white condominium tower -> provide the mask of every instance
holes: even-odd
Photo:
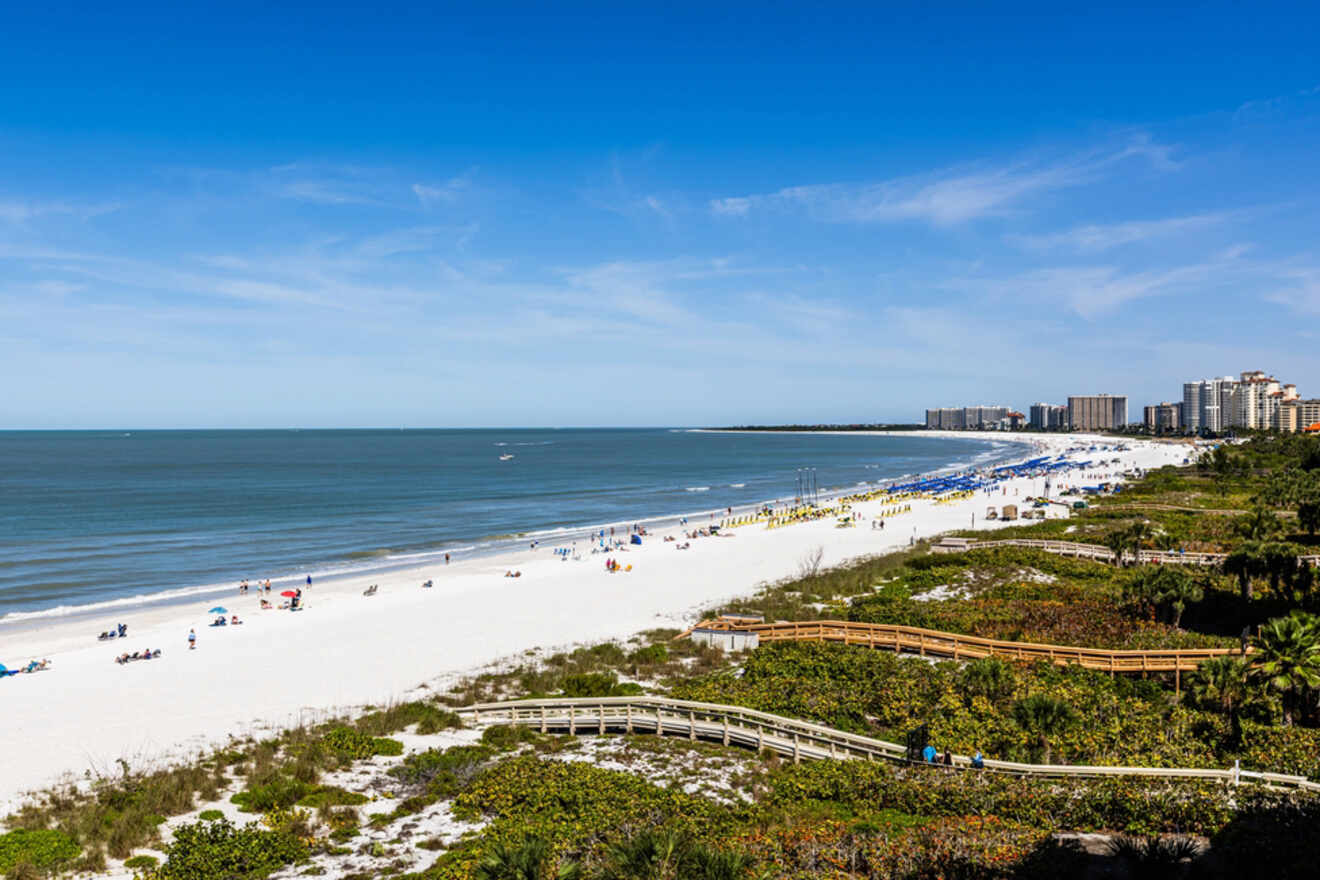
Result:
[[[1184,383],[1181,413],[1183,430],[1216,432],[1232,428],[1291,430],[1292,414],[1288,407],[1300,398],[1295,385],[1285,384],[1261,371],[1244,371],[1237,380],[1230,376]]]
[[[1203,430],[1219,432],[1231,423],[1233,408],[1233,393],[1238,383],[1230,376],[1184,383],[1181,423],[1184,430],[1196,431]]]

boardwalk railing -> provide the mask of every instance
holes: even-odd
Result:
[[[936,553],[954,553],[1000,546],[1009,546],[1035,549],[1061,556],[1090,559],[1105,562],[1114,562],[1114,551],[1102,545],[1049,540],[1027,539],[980,540],[946,537],[930,548]],[[1210,566],[1221,565],[1228,554],[1153,550],[1142,549],[1137,552],[1136,561],[1141,563]],[[1307,555],[1298,557],[1303,562],[1312,566],[1320,565],[1320,555]],[[1123,559],[1132,560],[1132,554],[1126,553]]]
[[[477,725],[505,724],[532,727],[544,733],[565,731],[571,734],[652,733],[774,751],[797,762],[809,759],[855,759],[907,763],[906,749],[901,745],[777,715],[736,706],[687,701],[661,697],[637,696],[604,698],[551,698],[478,704],[455,710]],[[1300,776],[1229,769],[1166,768],[1031,764],[985,759],[985,770],[1026,777],[1057,778],[1135,777],[1180,780],[1215,780],[1234,785],[1252,781],[1274,787],[1320,791],[1320,785]],[[970,770],[970,759],[966,756],[953,756],[954,769]]]
[[[834,620],[794,621],[771,623],[751,623],[739,618],[722,618],[702,621],[676,638],[697,634],[729,632],[755,634],[758,642],[783,641],[828,641],[958,660],[969,660],[992,656],[1027,661],[1044,660],[1057,664],[1073,664],[1114,674],[1192,671],[1209,658],[1240,653],[1235,647],[1157,650],[1112,650],[999,640],[906,626]]]

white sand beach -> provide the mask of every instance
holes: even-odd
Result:
[[[95,626],[65,620],[3,637],[3,659],[11,664],[49,657],[51,670],[0,680],[0,755],[0,815],[18,805],[25,791],[84,774],[115,771],[121,759],[137,770],[223,743],[227,738],[322,717],[331,711],[401,700],[447,683],[457,675],[527,649],[627,637],[646,628],[688,625],[698,609],[794,574],[803,558],[820,546],[825,567],[906,546],[911,539],[969,526],[974,512],[978,529],[996,527],[982,518],[988,503],[1004,503],[1042,491],[1043,479],[1007,481],[995,499],[980,495],[954,503],[913,502],[913,512],[888,519],[885,530],[836,528],[833,518],[771,530],[759,525],[732,530],[732,537],[699,538],[685,551],[661,540],[670,528],[615,556],[632,571],[609,574],[602,555],[582,554],[580,561],[561,561],[548,546],[495,557],[319,582],[305,594],[305,611],[258,610],[258,595],[232,596],[223,604],[246,621],[240,627],[210,628],[205,604],[124,609],[105,616],[128,624],[129,638],[99,644]],[[1188,445],[1131,440],[1127,451],[1103,453],[1120,462],[1061,480],[1079,485],[1118,477],[1123,471],[1180,463],[1191,453]],[[1113,438],[1031,436],[1048,453],[1087,443],[1112,444]],[[160,659],[118,666],[112,659],[125,651],[161,648]],[[873,502],[856,507],[869,520],[886,505]],[[197,650],[187,649],[188,629],[198,632]],[[377,596],[361,595],[370,583],[380,584]],[[510,568],[522,571],[520,579],[503,577]],[[1079,460],[1100,457],[1080,451]]]

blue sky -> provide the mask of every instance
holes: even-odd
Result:
[[[223,4],[212,8],[42,4],[7,10],[0,48],[0,428],[48,427],[621,425],[920,419],[924,406],[1059,401],[1071,393],[1129,393],[1132,407],[1178,396],[1182,380],[1262,368],[1320,397],[1320,60],[1314,4],[1075,10],[1006,4],[810,6],[470,4],[448,7]]]

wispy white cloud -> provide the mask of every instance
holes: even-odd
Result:
[[[1100,179],[1114,166],[1128,159],[1141,158],[1160,170],[1176,167],[1169,148],[1142,136],[1117,149],[1096,151],[1054,162],[1022,161],[998,167],[984,165],[961,166],[934,173],[866,183],[820,184],[788,187],[769,194],[735,196],[713,199],[707,205],[716,216],[744,217],[756,210],[805,211],[809,217],[823,222],[860,223],[915,221],[946,227],[985,217],[1007,215],[1030,195],[1083,185]]]
[[[1096,253],[1125,245],[1173,236],[1222,224],[1233,215],[1226,212],[1198,214],[1154,220],[1129,221],[1121,223],[1078,226],[1062,232],[1046,234],[1009,234],[1005,239],[1025,249],[1036,251],[1067,250],[1079,253]]]
[[[672,219],[672,214],[668,207],[656,196],[651,195],[644,198],[644,204],[657,214],[667,219]]]
[[[1233,124],[1243,125],[1281,117],[1296,103],[1320,96],[1320,84],[1312,87],[1302,89],[1283,95],[1279,95],[1267,98],[1249,100],[1239,105],[1233,113]]]
[[[470,170],[439,184],[432,184],[414,183],[411,190],[424,208],[428,208],[455,203],[463,193],[470,189],[475,171]]]
[[[1320,267],[1308,265],[1282,265],[1275,268],[1279,283],[1278,287],[1266,296],[1268,300],[1306,315],[1320,315]]]
[[[965,277],[945,283],[945,288],[1001,301],[1025,301],[1039,305],[1060,304],[1086,320],[1096,319],[1136,300],[1169,296],[1203,296],[1219,291],[1231,291],[1239,303],[1275,303],[1305,314],[1320,314],[1320,268],[1305,260],[1284,261],[1247,258],[1253,248],[1238,243],[1200,261],[1159,268],[1133,270],[1117,265],[1096,265],[1049,267],[999,278]]]
[[[360,205],[375,204],[377,200],[362,193],[351,191],[328,181],[308,180],[301,180],[282,185],[279,190],[281,196],[299,201],[323,205]]]
[[[86,220],[118,210],[120,206],[117,202],[84,203],[56,200],[35,200],[14,199],[0,201],[0,222],[20,224],[40,218],[61,215],[73,217],[80,220]]]

